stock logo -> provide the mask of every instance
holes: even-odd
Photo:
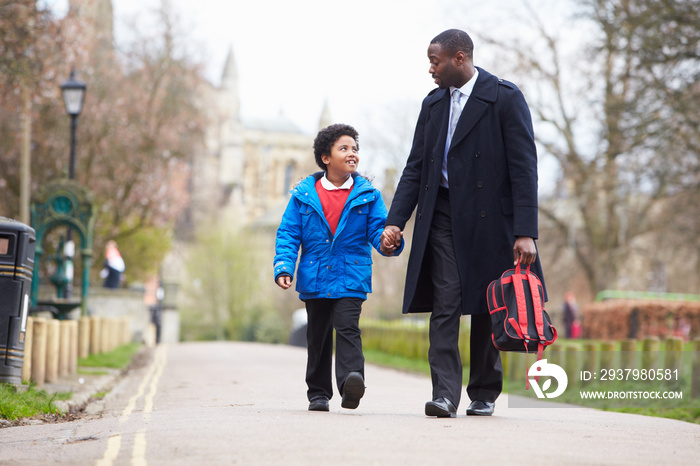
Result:
[[[558,365],[552,363],[548,363],[545,358],[534,363],[528,370],[528,378],[531,385],[538,398],[555,398],[561,395],[566,389],[568,382],[568,378],[566,372]],[[546,393],[550,388],[552,383],[552,379],[556,379],[557,383],[556,390],[550,393]],[[540,377],[546,377],[541,388],[536,379]]]

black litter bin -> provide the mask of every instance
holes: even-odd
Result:
[[[27,320],[30,302],[31,286],[34,263],[36,237],[34,229],[20,222],[0,216],[0,383],[20,384],[24,355]]]

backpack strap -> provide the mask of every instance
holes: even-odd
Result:
[[[513,284],[515,291],[518,316],[518,321],[521,331],[524,336],[525,340],[529,340],[527,315],[527,306],[525,298],[524,287],[522,281],[522,276],[521,272],[520,261],[518,260],[513,277]]]
[[[530,265],[528,265],[526,272],[527,277],[533,301],[535,324],[540,344],[541,347],[544,343],[545,338],[543,334],[543,329],[544,325],[543,318],[543,311],[537,280],[535,275],[530,273]],[[539,354],[541,350],[537,352]]]

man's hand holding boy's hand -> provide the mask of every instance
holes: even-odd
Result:
[[[392,255],[401,244],[403,233],[397,226],[391,225],[387,225],[384,230],[382,234],[381,239],[380,249],[383,254],[388,255]]]
[[[278,277],[276,282],[278,286],[285,290],[290,288],[292,283],[292,277],[288,275],[282,275]]]

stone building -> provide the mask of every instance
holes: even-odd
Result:
[[[314,161],[312,148],[314,136],[303,133],[293,122],[281,114],[263,119],[246,119],[241,116],[238,71],[231,47],[222,74],[221,84],[217,86],[205,83],[206,107],[212,109],[208,116],[210,121],[202,153],[194,155],[192,161],[191,204],[191,219],[194,224],[223,222],[234,230],[255,225],[262,226],[278,222],[289,198],[289,189],[302,177],[319,170]],[[321,112],[319,127],[324,127],[331,123],[327,106]]]

